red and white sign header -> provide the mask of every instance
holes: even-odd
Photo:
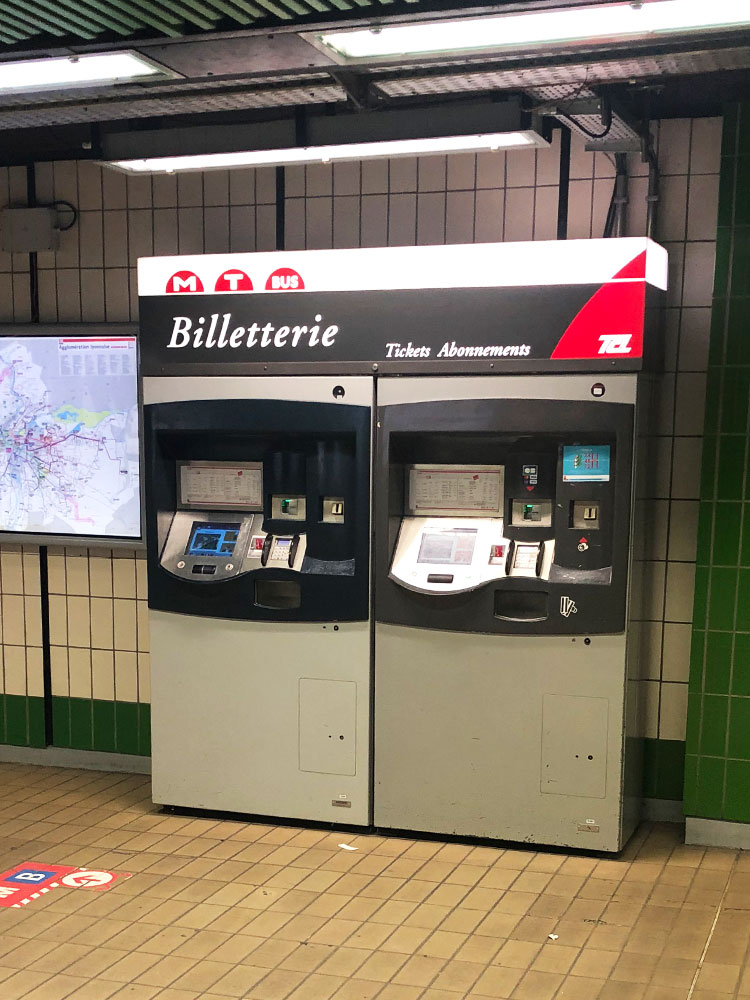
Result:
[[[574,285],[641,281],[663,290],[667,288],[667,255],[665,249],[647,238],[634,238],[483,244],[179,256],[144,258],[138,260],[138,287],[140,296],[159,296],[171,294],[263,294],[269,292],[295,293],[333,291]]]

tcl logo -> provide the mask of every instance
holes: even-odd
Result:
[[[602,335],[598,338],[601,345],[597,354],[629,354],[631,350],[631,334],[626,335]]]
[[[298,290],[306,288],[302,278],[295,270],[288,268],[279,268],[270,275],[265,286],[265,290]]]
[[[215,292],[244,292],[253,290],[253,285],[249,276],[243,271],[236,269],[230,269],[220,275],[215,284]]]
[[[166,293],[190,293],[203,292],[204,288],[200,279],[195,273],[188,271],[178,271],[167,280]]]

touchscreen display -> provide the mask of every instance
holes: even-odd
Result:
[[[233,554],[239,535],[240,523],[193,522],[189,541],[186,551],[186,555],[197,556],[228,556]]]
[[[564,445],[563,450],[563,459],[562,478],[564,482],[610,482],[610,445],[593,446],[589,445],[581,446],[574,446]]]
[[[477,534],[477,529],[456,529],[437,532],[423,532],[417,562],[430,564],[453,565],[471,565]]]

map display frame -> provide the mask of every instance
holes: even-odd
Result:
[[[136,328],[130,325],[60,325],[45,327],[0,327],[0,541],[136,548],[143,543],[142,446],[142,412]]]

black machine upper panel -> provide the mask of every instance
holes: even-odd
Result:
[[[368,619],[370,408],[364,406],[271,400],[223,399],[148,404],[145,408],[145,470],[148,495],[149,606],[154,609],[228,619],[287,621],[351,621]]]
[[[614,371],[637,371],[655,364],[659,338],[654,335],[666,282],[666,252],[647,238],[379,248],[148,258],[139,260],[139,305],[142,330],[142,368],[144,375],[259,374],[299,374],[304,370],[369,374],[375,371],[389,374]]]
[[[460,632],[551,634],[617,633],[625,629],[633,450],[632,445],[634,406],[623,403],[590,403],[561,400],[485,399],[396,404],[379,409],[380,433],[376,483],[376,616],[379,621]]]

